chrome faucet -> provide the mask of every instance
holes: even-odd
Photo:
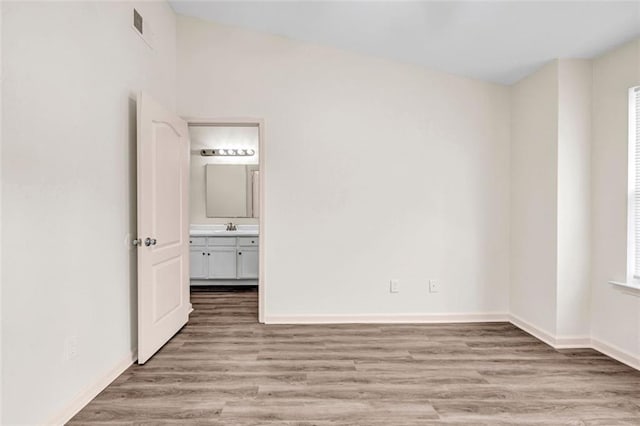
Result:
[[[231,222],[230,222],[226,224],[226,231],[236,231],[237,229],[236,225]]]

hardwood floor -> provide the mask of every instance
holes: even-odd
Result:
[[[253,292],[196,293],[191,296],[195,310],[188,325],[144,366],[133,365],[77,415],[69,424],[154,424],[261,425],[508,425],[640,425],[640,373],[593,350],[556,351],[508,323],[425,325],[261,325],[257,323],[257,294]]]

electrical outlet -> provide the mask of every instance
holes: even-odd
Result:
[[[398,293],[399,291],[399,280],[395,279],[392,279],[390,282],[390,292],[393,293]]]
[[[67,360],[71,360],[77,358],[78,354],[78,340],[77,336],[69,336],[65,341],[65,359]]]
[[[429,283],[429,292],[432,293],[439,293],[440,291],[440,285],[439,281],[434,280],[430,280]]]

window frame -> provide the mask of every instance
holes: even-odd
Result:
[[[630,87],[628,94],[628,175],[627,198],[627,259],[626,286],[638,289],[640,289],[640,277],[635,278],[636,262],[636,250],[638,243],[636,240],[636,215],[640,214],[636,209],[636,197],[640,197],[640,188],[636,188],[636,178],[640,170],[637,170],[636,163],[636,154],[640,144],[638,130],[640,117],[637,116],[636,105],[636,99],[640,94],[640,86]]]

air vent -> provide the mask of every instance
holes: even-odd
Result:
[[[133,17],[132,28],[135,32],[146,44],[149,48],[153,49],[154,43],[154,32],[151,26],[149,21],[145,21],[142,15],[137,9],[133,9]]]
[[[139,12],[135,9],[133,9],[133,24],[134,28],[138,31],[140,35],[143,35],[143,19]]]

